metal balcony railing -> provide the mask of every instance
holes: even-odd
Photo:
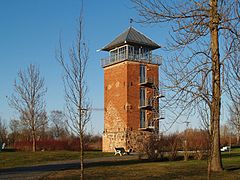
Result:
[[[144,55],[134,54],[130,54],[128,55],[124,53],[125,54],[120,54],[113,56],[115,57],[110,57],[110,56],[106,58],[101,59],[101,66],[104,67],[120,62],[127,60],[131,61],[147,63],[152,64],[161,65],[162,63],[162,57],[158,55],[153,55],[150,57],[143,54]]]
[[[141,78],[140,76],[140,85],[143,86],[150,87],[151,89],[154,83],[154,79],[149,77],[148,78],[144,77],[146,78]]]
[[[144,99],[140,99],[140,108],[146,110],[152,110],[153,108],[152,99],[151,98],[148,98]]]
[[[165,119],[165,111],[162,109],[161,108],[160,115],[160,119]]]

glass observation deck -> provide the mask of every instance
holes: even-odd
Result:
[[[152,64],[161,65],[162,61],[162,57],[158,55],[152,55],[152,51],[147,48],[130,46],[131,45],[127,45],[120,47],[110,51],[109,53],[109,57],[101,59],[101,65],[102,67],[106,67],[120,62],[127,61],[125,60],[131,61],[147,63]]]

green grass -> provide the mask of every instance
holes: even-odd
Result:
[[[196,180],[207,179],[207,162],[204,160],[191,160],[186,162],[184,161],[179,161],[151,162],[135,160],[128,160],[130,161],[114,162],[108,162],[95,165],[85,168],[85,178],[88,179],[159,179],[163,180],[176,179],[192,179]],[[211,177],[218,180],[234,180],[240,179],[240,149],[232,151],[230,157],[228,153],[223,153],[223,164],[225,171],[218,173],[213,173]],[[78,170],[69,170],[56,172],[55,171],[54,175],[49,175],[46,179],[79,179],[80,174]]]
[[[168,180],[173,179],[191,179],[196,180],[207,179],[207,166],[205,161],[199,161],[193,160],[195,161],[190,161],[186,162],[182,161],[174,162],[158,162],[136,163],[130,164],[115,165],[113,164],[108,166],[104,165],[95,167],[85,168],[85,178],[88,179],[159,179],[164,180],[164,179]],[[239,165],[237,166],[233,166],[237,168],[233,170],[227,169],[220,173],[216,173],[212,174],[213,179],[224,180],[240,179],[240,169]],[[48,176],[47,179],[79,179],[80,174],[78,170],[70,170],[66,171],[58,172],[53,175]]]
[[[0,169],[3,168],[17,167],[24,166],[30,166],[34,165],[45,164],[51,162],[59,161],[72,160],[78,160],[80,157],[80,153],[76,151],[47,151],[41,152],[0,152]],[[85,158],[90,158],[101,157],[112,156],[112,153],[103,153],[99,151],[89,151],[85,153]]]
[[[85,179],[162,179],[192,179],[196,180],[207,179],[207,164],[206,160],[197,160],[181,161],[149,162],[145,160],[139,160],[126,160],[122,161],[110,162],[93,163],[88,165],[85,169]],[[0,152],[0,160],[1,158],[0,168],[35,165],[39,164],[43,164],[55,161],[74,160],[79,159],[79,152],[63,151],[56,151],[50,152],[44,151],[46,152]],[[234,180],[240,179],[240,149],[236,149],[230,154],[227,152],[223,154],[223,164],[225,171],[218,173],[212,173],[212,179],[221,180]],[[79,170],[67,170],[63,171],[59,171],[55,172],[49,174],[45,179],[79,179],[80,174]],[[114,155],[111,153],[91,152],[86,152],[85,158],[90,158],[112,156]]]

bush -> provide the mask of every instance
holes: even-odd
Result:
[[[37,146],[37,150],[45,150],[49,151],[54,150],[64,150],[79,151],[80,145],[79,138],[75,137],[70,137],[66,139],[53,139],[39,140],[36,142]],[[102,138],[99,136],[87,136],[85,140],[84,146],[84,150],[101,150]],[[32,149],[32,142],[30,141],[19,141],[14,143],[13,147],[18,150],[25,151],[31,151]]]
[[[165,141],[166,149],[168,152],[168,156],[169,160],[175,160],[177,157],[177,151],[179,146],[179,142],[181,142],[179,136],[176,134],[171,134],[167,136],[165,136],[165,140],[163,141]]]

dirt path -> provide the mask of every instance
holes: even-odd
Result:
[[[9,168],[5,169],[0,169],[0,180],[28,180],[32,179],[36,180],[37,179],[41,179],[56,171],[75,169],[76,169],[80,168],[80,164],[79,160],[73,160],[69,161],[63,161],[53,162],[46,164],[34,166],[24,167]],[[137,155],[131,155],[127,156],[121,156],[103,157],[99,158],[87,159],[84,161],[86,169],[88,167],[101,165],[101,163],[106,163],[121,162],[129,160],[135,160],[138,158]]]

